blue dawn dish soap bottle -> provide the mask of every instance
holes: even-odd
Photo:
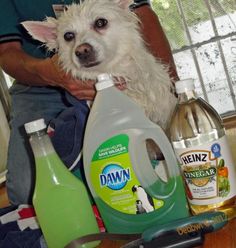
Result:
[[[149,226],[165,223],[176,219],[185,217],[189,215],[184,189],[181,177],[177,167],[177,162],[170,143],[161,128],[149,120],[141,109],[129,98],[115,87],[112,78],[107,74],[100,74],[96,85],[97,93],[88,120],[85,133],[83,153],[85,173],[88,184],[103,219],[108,232],[121,233],[135,233],[145,231]],[[151,139],[158,145],[165,157],[168,173],[168,180],[165,182],[160,179],[155,172],[149,158],[146,146],[146,140]]]

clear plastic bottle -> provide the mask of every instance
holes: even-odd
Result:
[[[90,203],[89,197],[84,184],[69,171],[63,163],[55,151],[50,139],[46,132],[46,126],[43,118],[35,121],[25,124],[25,128],[30,137],[30,143],[35,157],[36,171],[36,181],[33,199],[33,203],[39,223],[49,248],[64,248],[70,241],[88,234],[97,233],[99,232],[98,226]],[[83,245],[83,247],[89,248],[97,246],[99,242],[93,242]]]
[[[140,233],[153,225],[166,223],[179,218],[183,218],[189,216],[189,210],[181,176],[177,167],[177,161],[174,152],[168,139],[162,129],[146,117],[144,111],[128,97],[122,92],[115,87],[111,77],[106,74],[100,74],[96,85],[97,93],[87,123],[84,140],[83,152],[84,166],[86,178],[92,194],[100,211],[103,220],[108,232],[117,233]],[[165,182],[156,174],[150,161],[147,150],[146,143],[149,139],[153,140],[160,148],[164,155],[166,160],[168,178]]]
[[[202,99],[197,97],[194,88],[194,83],[193,79],[188,79],[176,82],[176,91],[178,95],[178,103],[173,115],[170,126],[170,138],[181,167],[182,175],[184,179],[187,196],[192,213],[196,214],[218,208],[227,208],[235,202],[236,188],[236,171],[227,141],[223,124],[219,115],[212,106],[211,106]]]

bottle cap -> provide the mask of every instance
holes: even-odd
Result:
[[[24,124],[25,129],[28,134],[36,132],[42,130],[46,128],[46,125],[44,119],[42,119],[44,118],[40,119],[27,123]]]
[[[97,91],[113,86],[114,86],[114,83],[111,75],[104,73],[103,74],[99,74],[97,77],[97,81],[98,80],[95,86]]]
[[[190,78],[188,79],[180,80],[176,82],[175,83],[176,93],[178,94],[183,93],[187,91],[190,91],[195,89],[194,84],[194,79]]]

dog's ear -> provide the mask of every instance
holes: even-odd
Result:
[[[45,43],[45,44],[48,48],[50,50],[56,49],[58,47],[57,44],[57,20],[54,18],[49,17],[46,21],[25,21],[21,23],[28,32],[33,38],[42,42]]]
[[[133,2],[133,0],[113,0],[114,2],[122,8],[124,9],[128,9],[129,7]]]

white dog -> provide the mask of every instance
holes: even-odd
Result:
[[[58,52],[59,56],[59,60],[64,69],[75,77],[86,79],[96,79],[97,75],[101,73],[107,73],[111,74],[115,77],[121,77],[125,79],[127,88],[123,91],[144,109],[147,116],[154,122],[158,124],[165,129],[168,121],[176,103],[176,99],[171,90],[172,85],[171,80],[167,72],[167,68],[155,59],[147,49],[140,34],[139,25],[139,21],[134,13],[129,10],[130,0],[86,0],[79,5],[75,4],[70,5],[58,19],[48,18],[43,22],[35,22],[27,21],[22,23],[23,25],[34,38],[44,43],[48,49]]]

